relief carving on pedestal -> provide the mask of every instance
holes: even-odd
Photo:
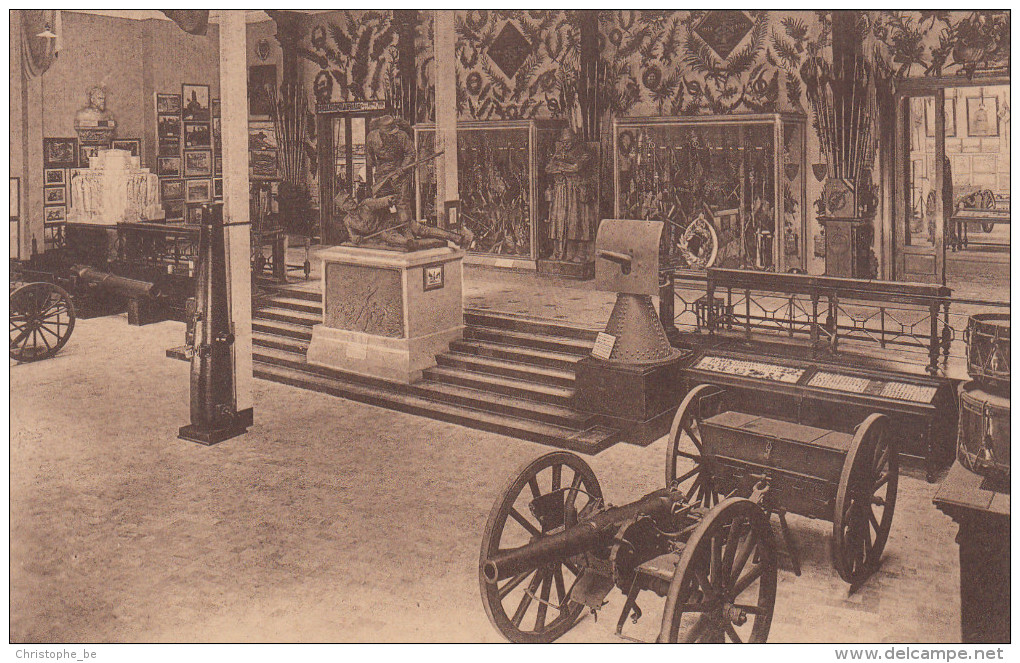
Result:
[[[333,263],[327,265],[324,322],[329,327],[387,337],[400,338],[404,337],[401,286],[401,274],[397,270],[374,268],[355,265]]]

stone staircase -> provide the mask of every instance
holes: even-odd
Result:
[[[253,358],[256,377],[397,410],[584,453],[596,453],[622,440],[619,430],[598,424],[594,416],[573,409],[574,364],[589,353],[596,336],[594,331],[477,310],[465,310],[465,337],[451,344],[449,351],[437,356],[437,366],[425,370],[421,381],[408,385],[307,364],[305,358],[313,326],[321,321],[320,293],[279,286],[253,314]]]

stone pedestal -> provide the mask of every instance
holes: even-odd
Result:
[[[462,271],[463,251],[445,247],[404,253],[390,250],[342,246],[322,252],[323,323],[315,326],[307,355],[308,363],[410,384],[419,379],[423,369],[434,366],[436,355],[447,350],[451,341],[463,337]]]
[[[98,157],[92,157],[88,168],[71,169],[69,179],[70,202],[67,217],[67,223],[85,223],[111,226],[121,222],[133,222],[159,220],[165,217],[159,198],[159,180],[157,175],[140,166],[138,157],[132,157],[129,152],[122,150],[101,150]]]

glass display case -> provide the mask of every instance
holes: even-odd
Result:
[[[805,152],[806,117],[794,113],[713,116],[626,118],[613,121],[615,217],[660,220],[667,224],[662,257],[678,269],[704,269],[710,266],[784,272],[806,269],[805,239],[807,235]]]
[[[462,121],[457,123],[458,145],[459,214],[462,221],[475,235],[474,253],[510,258],[536,260],[539,254],[539,244],[548,234],[544,227],[548,223],[552,180],[546,175],[544,166],[553,155],[556,140],[565,123],[557,120],[516,120],[512,121]],[[418,167],[416,179],[416,207],[418,218],[436,224],[436,179],[434,161]],[[435,128],[433,124],[415,125],[415,145],[419,156],[431,154],[435,152]]]

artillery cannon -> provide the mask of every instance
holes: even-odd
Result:
[[[511,642],[542,643],[556,640],[574,626],[585,607],[595,613],[615,585],[628,595],[616,629],[619,635],[628,616],[641,617],[636,598],[646,588],[666,598],[658,642],[764,642],[768,636],[775,603],[777,570],[775,538],[765,512],[751,499],[727,498],[711,508],[692,501],[677,481],[626,506],[612,507],[605,502],[597,479],[588,464],[575,454],[556,450],[525,464],[504,488],[490,512],[483,536],[478,577],[485,610],[494,626]]]
[[[65,346],[73,331],[80,307],[75,304],[75,298],[90,297],[95,293],[129,298],[134,302],[151,301],[158,296],[158,289],[153,283],[119,276],[81,265],[67,265],[62,256],[60,260],[38,258],[25,264],[12,261],[9,294],[10,299],[9,326],[10,330],[9,347],[9,358],[22,363],[43,360],[53,356]]]

